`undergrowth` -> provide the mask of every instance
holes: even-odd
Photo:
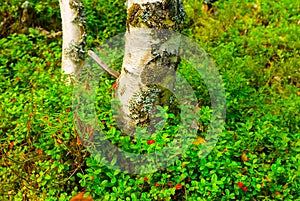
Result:
[[[72,102],[73,87],[64,84],[60,70],[61,54],[61,39],[59,35],[53,38],[46,33],[59,33],[61,25],[57,0],[42,1],[30,0],[28,21],[23,24],[19,21],[24,11],[23,0],[4,1],[0,6],[0,127],[1,144],[0,149],[0,196],[1,200],[68,200],[79,192],[84,190],[96,200],[270,200],[299,200],[300,132],[300,118],[298,114],[300,106],[300,61],[299,57],[300,41],[300,6],[293,0],[239,1],[229,0],[216,2],[210,11],[203,10],[203,1],[189,0],[185,1],[187,20],[183,33],[197,42],[204,48],[216,65],[222,78],[226,92],[226,125],[214,149],[202,160],[198,156],[210,123],[211,113],[209,92],[205,84],[192,66],[183,61],[177,71],[189,82],[199,101],[200,117],[198,136],[188,150],[177,160],[165,169],[150,174],[134,175],[110,169],[95,160],[82,144],[73,125]],[[166,140],[173,141],[171,137],[177,128],[166,128],[162,138],[156,138],[135,142],[118,130],[111,110],[111,103],[115,79],[103,73],[100,77],[96,103],[97,117],[100,125],[107,137],[120,148],[131,149],[145,153],[161,149],[158,145]],[[109,38],[125,31],[126,11],[124,1],[84,1],[87,17],[88,47],[94,48]],[[113,67],[120,71],[121,61]],[[167,108],[160,108],[163,114],[167,115]]]

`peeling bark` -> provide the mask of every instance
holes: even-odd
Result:
[[[116,98],[120,101],[121,105],[119,109],[117,118],[119,125],[124,133],[132,136],[135,132],[136,126],[145,127],[150,124],[157,124],[156,119],[152,118],[155,113],[155,105],[170,106],[174,103],[174,98],[172,92],[174,88],[175,72],[180,61],[178,54],[179,44],[169,42],[174,39],[173,32],[180,30],[185,14],[183,8],[183,4],[181,0],[147,0],[128,0],[127,19],[127,31],[125,37],[125,54],[121,74],[118,80],[118,86],[116,90]]]

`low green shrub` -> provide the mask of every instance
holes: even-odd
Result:
[[[1,139],[0,156],[0,199],[5,200],[68,200],[80,191],[86,191],[96,200],[293,200],[299,199],[299,182],[300,118],[297,112],[300,107],[299,72],[299,5],[292,0],[259,2],[255,1],[238,2],[231,0],[215,2],[216,9],[211,12],[201,11],[202,1],[185,1],[188,18],[186,28],[183,32],[201,44],[215,62],[223,80],[227,98],[227,112],[225,128],[212,152],[203,159],[198,158],[210,123],[211,111],[209,93],[202,79],[188,63],[183,61],[178,71],[189,83],[194,90],[200,104],[199,118],[199,131],[194,143],[179,159],[165,169],[150,174],[134,175],[107,168],[103,163],[99,163],[83,146],[73,125],[72,102],[73,86],[65,86],[60,72],[61,52],[61,40],[51,39],[37,33],[33,28],[40,25],[45,29],[56,32],[60,30],[58,2],[53,0],[43,2],[30,0],[30,4],[37,18],[29,27],[28,34],[1,33],[0,46],[0,133]],[[161,138],[146,139],[136,143],[129,137],[124,135],[117,129],[111,109],[111,100],[115,79],[103,73],[100,77],[95,105],[100,126],[111,141],[122,149],[138,153],[147,153],[162,149],[158,145],[164,142],[172,142],[177,126],[166,128]],[[97,46],[109,37],[125,31],[125,2],[100,1],[84,1],[87,11],[88,48]],[[1,20],[8,16],[9,27],[20,17],[22,1],[16,0],[0,4]],[[113,68],[119,69],[122,61],[118,61]],[[160,108],[165,116],[168,108]]]

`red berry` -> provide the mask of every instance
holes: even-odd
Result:
[[[241,188],[245,185],[241,182],[239,182],[237,183],[240,188]]]
[[[14,141],[10,142],[10,147],[11,149],[14,145]]]
[[[178,190],[182,188],[182,185],[181,184],[177,184],[175,187],[176,190]]]
[[[241,182],[236,183],[238,184],[239,188],[240,188],[245,192],[249,191],[248,190],[248,187],[247,186],[243,186],[245,185]]]
[[[117,83],[115,81],[112,85],[113,88],[115,89],[117,87]]]
[[[145,179],[143,180],[148,181],[148,178],[146,177],[143,178]]]
[[[147,143],[149,145],[153,144],[154,142],[155,144],[155,140],[148,140]]]
[[[245,192],[247,192],[248,191],[248,187],[244,187],[241,189]]]
[[[36,151],[37,155],[38,154],[42,153],[42,150],[38,149]]]

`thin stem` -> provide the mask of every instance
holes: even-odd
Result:
[[[95,60],[97,64],[101,67],[111,75],[115,77],[116,78],[118,78],[120,75],[121,74],[113,69],[109,68],[109,66],[104,63],[92,50],[89,50],[88,52],[89,56],[90,56]]]

